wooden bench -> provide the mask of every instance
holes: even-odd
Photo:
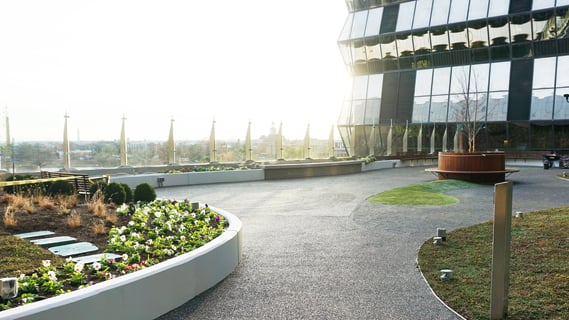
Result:
[[[79,194],[84,196],[88,198],[90,195],[90,190],[91,182],[88,175],[71,173],[69,172],[57,172],[41,171],[40,174],[41,178],[67,178],[67,180],[74,185],[75,191]]]
[[[23,239],[27,239],[32,238],[43,237],[54,234],[54,232],[45,230],[44,231],[28,232],[26,233],[14,234],[14,236]]]
[[[58,246],[48,248],[49,251],[60,256],[64,257],[75,256],[96,251],[98,251],[98,247],[91,243],[87,242],[80,242]]]

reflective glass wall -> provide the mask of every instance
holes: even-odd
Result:
[[[436,151],[454,148],[452,134],[458,130],[465,109],[476,109],[476,120],[484,124],[477,137],[479,149],[498,149],[515,148],[520,150],[553,149],[569,149],[566,127],[569,123],[569,102],[565,96],[569,91],[569,72],[564,72],[569,61],[569,0],[429,0],[397,1],[347,0],[348,15],[339,37],[338,42],[346,67],[353,76],[352,95],[345,101],[337,124],[349,153],[356,156],[364,156],[369,154],[386,155],[388,143],[392,153],[430,152],[431,135],[436,135]],[[387,141],[388,130],[406,133],[407,143]]]

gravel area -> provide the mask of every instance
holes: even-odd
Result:
[[[191,319],[460,319],[438,301],[422,278],[415,264],[418,249],[440,226],[449,230],[491,220],[493,205],[493,185],[451,192],[461,200],[458,205],[429,207],[387,206],[368,203],[366,197],[397,187],[433,180],[433,174],[424,172],[424,168],[415,167],[382,170],[358,174],[330,177],[182,187],[157,189],[158,197],[182,199],[204,202],[231,212],[243,221],[243,260],[232,274],[216,286],[160,318],[164,320]],[[520,172],[507,178],[514,183],[513,198],[513,210],[526,212],[547,208],[569,205],[569,182],[555,177],[562,170],[522,167]]]

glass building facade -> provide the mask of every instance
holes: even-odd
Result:
[[[552,150],[569,153],[569,0],[423,0],[405,1],[383,0],[346,0],[349,13],[338,40],[338,44],[346,66],[353,78],[351,93],[345,99],[338,120],[338,128],[349,155],[354,156],[379,155],[454,150],[453,138],[457,130],[461,130],[461,115],[466,105],[476,109],[475,119],[481,126],[476,136],[477,150]]]

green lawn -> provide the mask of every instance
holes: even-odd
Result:
[[[446,205],[450,205],[458,203],[458,199],[444,194],[444,193],[452,190],[479,187],[481,185],[457,180],[437,180],[435,181],[427,182],[394,189],[372,196],[368,200],[369,202],[390,205],[402,205],[423,206]]]

